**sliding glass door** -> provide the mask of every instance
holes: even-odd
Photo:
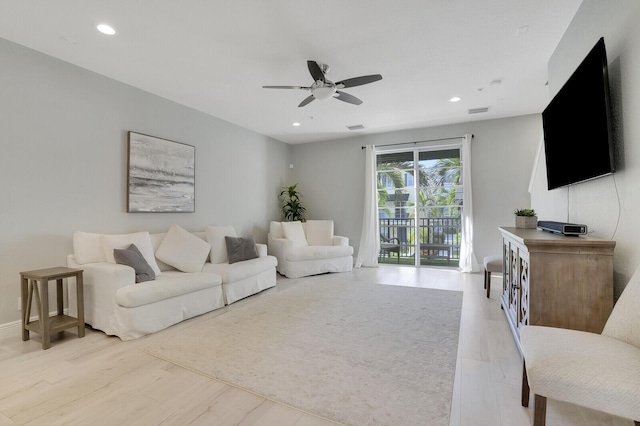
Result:
[[[462,190],[460,147],[452,147],[433,149],[422,148],[418,149],[378,153],[377,159],[378,201],[378,213],[380,229],[381,249],[378,262],[413,265],[458,266],[461,229]]]

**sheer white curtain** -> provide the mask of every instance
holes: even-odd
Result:
[[[365,148],[366,163],[365,164],[365,190],[363,218],[361,238],[355,265],[358,268],[362,266],[369,267],[378,267],[378,255],[380,248],[379,228],[377,206],[377,189],[376,166],[376,150],[374,145],[367,145]]]
[[[471,166],[471,143],[472,135],[466,134],[462,140],[462,149],[461,153],[463,168],[462,172],[463,178],[463,198],[462,221],[462,232],[459,267],[461,272],[474,272],[481,271],[474,252],[473,241],[473,214],[472,191]]]

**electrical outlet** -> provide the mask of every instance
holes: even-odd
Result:
[[[18,297],[18,311],[20,312],[22,308],[22,304],[21,297]]]

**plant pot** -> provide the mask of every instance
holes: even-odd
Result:
[[[536,229],[537,227],[537,223],[538,221],[537,216],[516,216],[516,228],[521,228]]]

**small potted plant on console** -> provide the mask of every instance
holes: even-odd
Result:
[[[518,209],[513,212],[516,216],[516,228],[528,228],[533,229],[537,228],[537,218],[536,213],[534,209]]]

